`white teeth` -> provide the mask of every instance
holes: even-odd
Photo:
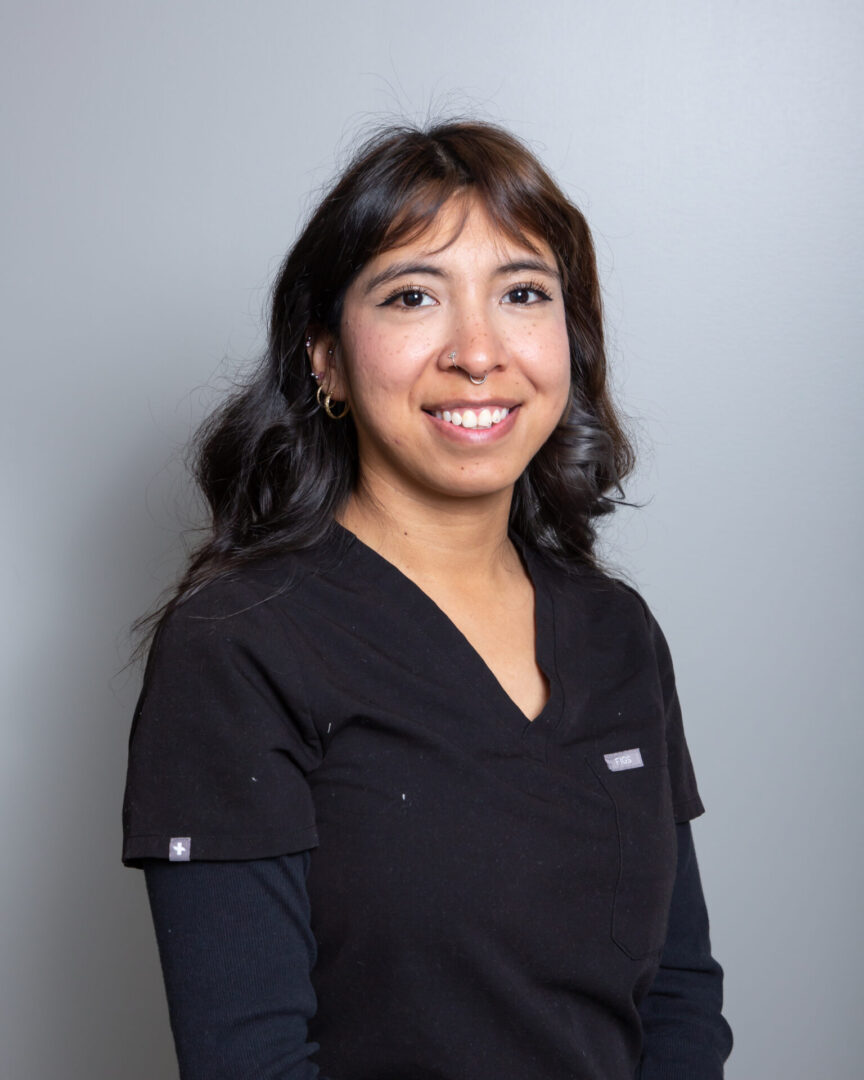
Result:
[[[490,409],[485,407],[478,411],[468,408],[458,411],[443,410],[434,412],[435,417],[446,422],[469,429],[482,428],[487,429],[503,421],[508,415],[510,410],[506,408],[498,408]]]

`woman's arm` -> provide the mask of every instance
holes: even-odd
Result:
[[[721,1013],[723,997],[723,970],[711,954],[708,918],[689,821],[676,825],[678,844],[677,874],[671,904],[667,936],[660,967],[650,990],[639,1007],[644,1031],[644,1052],[636,1080],[722,1080],[724,1063],[732,1049],[732,1032]]]
[[[307,1041],[307,1024],[317,1006],[309,974],[315,961],[315,942],[311,930],[305,879],[309,852],[247,861],[172,863],[148,859],[144,867],[164,976],[172,1028],[182,1080],[315,1080],[319,1069],[308,1059],[319,1047]]]

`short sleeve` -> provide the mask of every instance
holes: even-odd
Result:
[[[156,858],[178,861],[254,859],[303,851],[317,844],[314,808],[307,777],[321,760],[321,744],[307,708],[284,598],[251,596],[238,582],[214,582],[172,612],[161,624],[151,649],[130,735],[128,769],[123,811],[123,862],[138,866],[143,859]]]
[[[674,817],[677,824],[688,821],[706,812],[698,791],[692,762],[685,735],[681,710],[670,651],[664,635],[653,614],[645,607],[661,684],[664,704],[668,765],[671,782]]]

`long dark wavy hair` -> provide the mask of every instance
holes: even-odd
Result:
[[[345,170],[326,192],[284,260],[273,289],[268,348],[250,379],[204,422],[194,438],[194,475],[209,505],[212,520],[205,540],[192,552],[185,572],[167,603],[135,625],[138,630],[152,629],[178,604],[210,581],[275,552],[312,546],[324,537],[358,480],[357,438],[351,417],[334,423],[318,406],[305,348],[306,334],[326,329],[338,342],[344,295],[354,278],[375,255],[421,236],[449,197],[470,194],[480,198],[495,224],[510,238],[533,248],[531,237],[543,238],[554,253],[562,282],[572,370],[570,404],[556,429],[519,478],[512,502],[509,528],[523,540],[563,563],[595,566],[595,519],[613,510],[622,493],[621,482],[633,467],[633,452],[612,402],[608,388],[601,301],[593,242],[585,219],[526,146],[512,134],[488,122],[453,120],[422,128],[399,124],[381,129],[358,148]]]

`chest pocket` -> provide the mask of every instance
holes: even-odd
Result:
[[[661,751],[643,748],[644,765],[612,771],[600,752],[589,757],[588,763],[615,808],[618,848],[618,872],[612,904],[611,935],[616,944],[632,959],[641,959],[659,953],[664,946],[677,859],[677,842],[672,807],[670,780],[663,746]]]

